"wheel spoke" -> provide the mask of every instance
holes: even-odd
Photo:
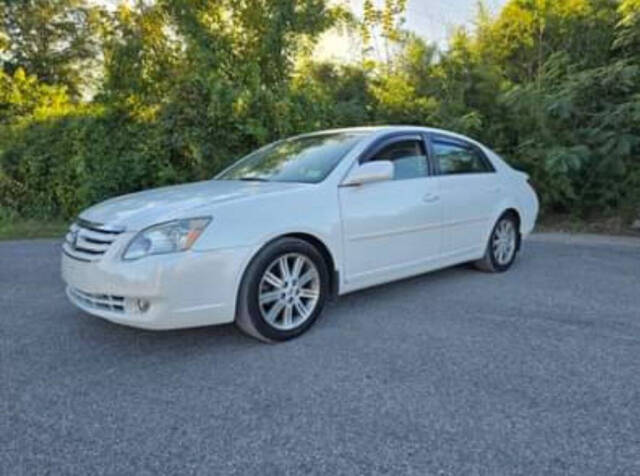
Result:
[[[289,327],[292,325],[293,321],[293,305],[291,304],[286,304],[284,310],[283,320],[283,324],[285,327]]]
[[[317,290],[313,289],[301,289],[299,295],[299,296],[303,298],[314,299],[318,297],[319,296],[319,292]]]
[[[291,275],[287,259],[287,255],[280,257],[278,263],[282,279],[284,280],[288,280],[289,279]]]
[[[267,271],[264,276],[264,280],[271,285],[276,288],[281,289],[284,287],[284,281],[271,272],[272,271]]]
[[[284,301],[278,300],[274,305],[268,312],[265,316],[266,320],[272,323],[274,323],[277,318],[285,306],[285,305]]]
[[[264,304],[269,303],[281,298],[282,292],[281,290],[276,290],[274,291],[273,291],[261,293],[259,299],[260,299],[260,303]]]
[[[314,273],[310,270],[304,274],[304,275],[299,278],[299,282],[298,283],[300,287],[302,287],[314,278]]]
[[[301,299],[297,298],[294,302],[295,307],[298,312],[301,318],[305,318],[310,314],[308,309],[305,305],[301,300]]]
[[[301,256],[297,256],[295,259],[293,268],[291,274],[294,279],[299,278],[303,268],[304,262],[303,258]]]

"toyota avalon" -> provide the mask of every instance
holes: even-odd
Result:
[[[486,272],[505,272],[514,263],[523,239],[533,230],[538,211],[538,200],[524,173],[514,170],[493,151],[478,142],[452,132],[420,127],[378,127],[335,130],[307,134],[270,144],[231,165],[212,180],[154,189],[107,200],[82,212],[72,225],[63,245],[62,274],[70,301],[82,310],[120,324],[149,329],[173,329],[234,322],[245,332],[267,342],[283,341],[300,335],[312,326],[330,297],[469,261]]]

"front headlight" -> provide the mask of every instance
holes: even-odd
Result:
[[[150,255],[165,254],[189,250],[211,221],[211,217],[200,217],[172,221],[152,226],[138,233],[128,245],[123,255],[123,260],[135,260]]]

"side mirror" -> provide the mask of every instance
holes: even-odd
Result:
[[[392,162],[383,160],[379,161],[373,161],[367,162],[353,169],[342,185],[345,186],[356,186],[368,183],[391,180],[394,176],[394,166]]]

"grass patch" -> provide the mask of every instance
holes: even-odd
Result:
[[[581,219],[571,215],[551,214],[546,214],[539,217],[536,227],[536,231],[543,232],[589,233],[610,235],[633,236],[640,236],[640,231],[635,220],[624,217],[618,215],[593,217],[588,220]]]
[[[16,219],[14,220],[0,220],[0,240],[14,240],[25,239],[48,238],[62,238],[69,227],[68,221],[56,220],[47,221],[32,219]]]

